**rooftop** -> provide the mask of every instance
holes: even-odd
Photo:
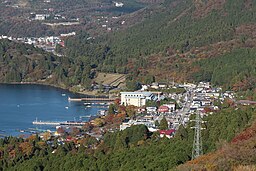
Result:
[[[121,92],[121,94],[130,95],[142,95],[147,97],[152,95],[154,93],[150,92]]]

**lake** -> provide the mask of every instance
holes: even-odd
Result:
[[[86,107],[83,102],[69,102],[67,97],[77,97],[79,96],[64,90],[52,87],[40,85],[18,85],[0,84],[0,134],[16,136],[22,134],[18,130],[28,130],[32,128],[49,129],[54,130],[54,127],[50,126],[38,126],[31,124],[36,119],[44,121],[62,121],[79,120],[80,116],[95,115],[99,109],[98,106],[93,107]]]

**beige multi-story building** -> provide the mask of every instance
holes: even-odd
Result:
[[[141,107],[146,105],[146,101],[149,100],[157,100],[157,98],[153,93],[149,92],[121,92],[121,104],[126,106],[131,105],[138,106],[136,107]]]

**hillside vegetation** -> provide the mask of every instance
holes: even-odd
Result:
[[[239,171],[240,170],[252,170],[252,171],[256,169],[255,162],[256,164],[256,151],[255,147],[256,137],[256,122],[254,122],[250,127],[246,129],[235,137],[230,143],[226,143],[221,144],[221,147],[215,152],[210,153],[205,155],[203,155],[196,159],[188,162],[186,164],[179,166],[177,170],[183,171],[196,170],[205,170],[205,169],[210,171],[213,170],[231,170],[231,169]]]
[[[254,50],[249,50],[256,48],[255,21],[255,17],[256,6],[255,1],[231,0],[222,1],[218,0],[195,1],[189,0],[167,0],[159,6],[152,8],[152,14],[145,17],[142,22],[123,30],[99,37],[94,40],[87,41],[84,37],[78,36],[67,41],[65,53],[73,57],[86,56],[93,59],[99,56],[94,54],[94,49],[99,49],[99,47],[104,47],[102,55],[103,59],[97,66],[98,70],[106,72],[130,73],[132,78],[145,84],[147,76],[154,77],[159,81],[166,80],[167,76],[173,78],[178,82],[183,81],[199,80],[212,81],[216,84],[224,86],[230,89],[237,89],[236,86],[242,82],[246,84],[243,89],[246,87],[252,88],[250,84],[245,82],[255,76],[255,61]],[[222,77],[217,73],[222,73],[226,75],[224,80],[220,81]],[[217,60],[215,65],[208,67],[211,62]],[[217,72],[216,65],[223,68]],[[218,65],[222,62],[225,63],[223,67]],[[243,72],[243,68],[250,68]],[[224,67],[228,63],[231,65]],[[234,72],[232,67],[236,67]],[[238,57],[240,62],[237,61]]]
[[[78,58],[72,59],[65,57],[59,57],[52,55],[54,54],[47,53],[40,49],[36,48],[32,46],[19,43],[12,42],[7,40],[0,40],[0,83],[25,82],[35,82],[45,84],[49,84],[63,87],[67,88],[73,85],[81,84],[85,86],[90,85],[91,67],[89,63]]]
[[[123,131],[119,131],[114,133],[106,133],[102,142],[98,142],[93,138],[87,136],[78,141],[82,146],[75,146],[74,142],[66,142],[64,146],[58,146],[56,139],[52,145],[48,145],[43,141],[36,137],[31,137],[25,140],[16,138],[11,138],[0,139],[0,170],[162,170],[162,171],[171,169],[190,160],[192,148],[194,131],[190,128],[193,124],[189,124],[187,128],[181,127],[176,134],[174,139],[159,138],[157,134],[150,134],[144,125],[134,126]],[[204,126],[207,129],[203,131],[203,147],[204,153],[208,153],[217,149],[225,142],[235,142],[239,143],[243,140],[247,141],[250,136],[232,139],[242,130],[251,125],[256,116],[255,109],[250,107],[241,107],[237,110],[231,107],[204,118],[207,121]],[[253,163],[255,158],[255,153],[242,151],[241,155],[233,156],[234,157],[240,156],[242,158],[232,163],[221,163],[220,168],[228,168],[229,171],[232,166],[239,165],[246,161],[247,164]],[[254,146],[252,144],[245,149],[249,149]],[[242,147],[236,150],[242,150]],[[255,142],[250,140],[251,143]],[[206,162],[204,159],[202,162]]]

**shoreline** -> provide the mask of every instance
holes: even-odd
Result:
[[[94,95],[90,95],[82,92],[76,92],[69,89],[71,88],[67,88],[51,84],[46,83],[34,82],[12,82],[6,83],[0,82],[0,84],[5,85],[37,85],[46,86],[59,89],[62,90],[64,90],[79,96],[83,95],[89,97],[93,96]]]

